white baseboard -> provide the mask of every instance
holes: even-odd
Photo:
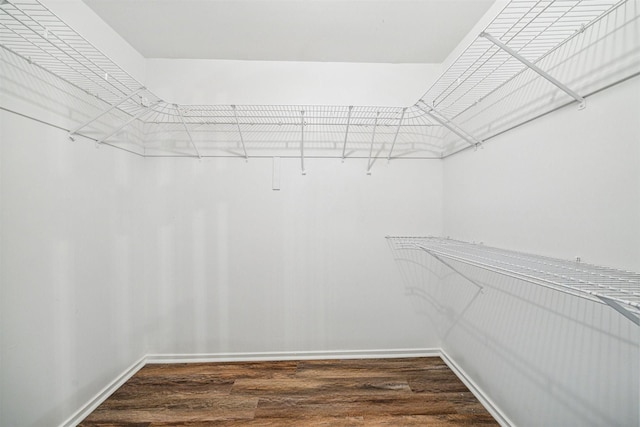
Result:
[[[514,426],[506,416],[482,390],[442,349],[423,348],[421,349],[388,349],[354,350],[310,351],[276,352],[251,352],[229,353],[195,354],[149,354],[134,363],[64,422],[59,427],[74,427],[93,411],[124,383],[147,364],[174,363],[238,362],[245,361],[309,360],[328,359],[400,358],[405,357],[440,357],[470,390],[501,426],[506,427]]]
[[[465,372],[454,360],[450,358],[444,350],[440,349],[439,354],[442,359],[447,365],[460,379],[501,426],[506,427],[511,427],[515,425],[510,420],[488,396],[483,391]]]
[[[425,357],[435,357],[440,355],[440,349],[384,349],[360,350],[303,351],[279,352],[250,352],[228,353],[196,354],[149,354],[146,358],[146,362],[151,364],[166,363],[195,363],[218,362],[263,361],[292,360],[344,359],[377,358]]]
[[[146,356],[143,357],[130,366],[84,405],[65,421],[59,427],[74,427],[78,424],[99,406],[103,402],[121,386],[140,370],[146,363]]]

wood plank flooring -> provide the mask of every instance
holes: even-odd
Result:
[[[415,426],[498,425],[493,418],[466,387],[440,358],[421,358],[255,362],[172,364],[146,365],[82,422],[79,426],[122,426],[135,427],[184,426],[194,427],[215,425],[228,426],[356,426],[365,425],[388,426]]]

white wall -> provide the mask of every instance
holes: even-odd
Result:
[[[454,238],[567,259],[579,256],[586,262],[640,271],[640,121],[640,80],[636,78],[591,97],[587,109],[566,108],[491,140],[482,150],[465,152],[444,161],[444,234]],[[608,307],[493,274],[456,264],[464,272],[486,285],[485,293],[476,295],[477,289],[456,275],[446,276],[440,288],[435,283],[430,292],[442,292],[438,307],[443,348],[460,364],[517,425],[619,425],[634,426],[639,424],[640,328]]]
[[[400,275],[384,237],[388,234],[437,234],[442,227],[442,164],[438,161],[399,161],[375,163],[372,176],[366,175],[366,160],[306,160],[307,176],[301,176],[297,159],[282,159],[282,190],[271,190],[272,159],[205,159],[144,159],[109,147],[98,148],[82,138],[70,143],[66,131],[2,111],[0,133],[1,272],[0,295],[1,425],[47,426],[60,424],[139,358],[148,353],[193,353],[396,349],[438,347],[436,335],[423,313],[414,312],[401,284]]]
[[[441,70],[440,64],[392,64],[346,63],[284,62],[264,61],[201,60],[147,59],[147,70],[146,85],[155,94],[166,101],[183,104],[315,105],[408,106],[414,104],[438,76]]]
[[[53,426],[62,422],[135,361],[146,353],[146,334],[142,301],[144,286],[141,267],[142,261],[140,199],[143,189],[140,185],[142,159],[115,149],[96,149],[87,141],[69,142],[66,132],[10,113],[0,111],[0,426]]]
[[[583,261],[636,271],[640,271],[640,125],[638,118],[640,107],[640,80],[636,78],[589,98],[589,106],[584,110],[568,107],[492,140],[482,149],[451,157],[445,163],[445,229],[445,235],[467,240],[568,259],[580,256]]]
[[[146,162],[151,180],[147,185],[150,192],[147,216],[151,225],[146,263],[150,287],[147,302],[153,315],[149,329],[152,353],[198,353],[327,350],[360,350],[437,347],[435,334],[422,315],[412,310],[411,301],[405,297],[398,271],[384,237],[388,234],[437,234],[441,228],[442,169],[439,161],[404,161],[375,165],[371,176],[366,176],[366,161],[307,160],[307,176],[301,176],[299,160],[282,158],[282,190],[271,190],[272,159],[252,159],[247,163],[240,159],[154,159]]]

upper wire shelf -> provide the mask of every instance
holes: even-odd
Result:
[[[580,262],[564,260],[491,247],[484,245],[434,237],[387,237],[396,249],[420,249],[442,261],[442,258],[455,261],[504,275],[597,302],[607,304],[640,326],[640,273],[633,272],[598,266]]]
[[[584,31],[586,27],[623,2],[616,0],[588,0],[584,1],[570,0],[526,0],[510,2],[496,18],[482,31],[499,39],[530,62],[535,64],[573,37]],[[431,105],[453,120],[468,109],[478,104],[489,94],[527,68],[522,63],[484,37],[477,37],[471,44],[447,69],[443,74],[423,96],[422,100]]]
[[[369,158],[368,172],[377,158],[441,158],[464,147],[476,146],[499,130],[466,129],[470,111],[492,111],[494,104],[484,101],[528,71],[528,67],[507,51],[479,35],[415,104],[407,107],[270,105],[177,105],[160,99],[37,0],[1,0],[0,8],[0,62],[3,79],[11,77],[17,86],[42,87],[42,82],[54,87],[59,95],[49,97],[75,103],[78,126],[70,133],[86,136],[101,143],[124,147],[146,156],[168,155],[173,156],[275,156],[360,157]],[[532,64],[546,62],[561,47],[578,38],[627,2],[616,0],[512,0],[484,30]],[[638,10],[631,8],[622,19],[612,20],[613,32],[639,17]],[[565,66],[586,75],[600,65],[594,63],[580,68]],[[34,79],[35,83],[20,84],[19,77]],[[548,67],[560,67],[562,63],[554,60]],[[635,40],[628,49],[637,49],[639,41]],[[493,117],[484,115],[482,122],[491,122]],[[517,116],[516,121],[525,122],[528,116]],[[555,106],[550,104],[540,108],[548,110]],[[636,68],[626,67],[631,74]]]

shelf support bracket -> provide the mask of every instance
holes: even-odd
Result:
[[[424,100],[420,100],[424,105],[427,109],[422,108],[419,104],[415,104],[431,118],[457,135],[468,143],[469,145],[478,148],[482,143],[482,141],[469,134],[454,123],[441,113],[434,108],[428,105]]]
[[[135,121],[139,119],[151,110],[151,109],[162,101],[157,101],[155,102],[133,116],[123,124],[109,134],[96,141],[96,144],[103,144],[107,140],[115,135],[123,129],[128,126]]]
[[[302,175],[306,175],[306,172],[304,162],[304,125],[305,127],[304,114],[305,114],[304,110],[300,110],[301,116],[301,142],[300,146],[301,154],[301,171]]]
[[[632,312],[628,310],[616,301],[610,299],[600,295],[598,295],[598,298],[615,310],[622,315],[630,320],[638,326],[640,326],[640,318]]]
[[[240,126],[239,119],[237,114],[237,110],[235,105],[232,105],[232,107],[234,114],[236,124],[239,135],[243,150],[245,159],[246,160],[248,161],[248,156],[244,141],[243,135]]]
[[[388,155],[388,161],[390,161],[396,142],[399,132],[400,129],[402,125],[405,113],[408,107],[404,107],[401,114],[397,127],[392,144],[390,151]]]
[[[346,149],[349,130],[353,106],[349,106],[348,109],[348,115],[347,120],[346,129],[343,147],[342,155],[342,159],[344,162],[346,155]]]
[[[105,110],[98,114],[88,121],[70,131],[69,134],[69,138],[74,141],[74,135],[78,133],[82,129],[100,118],[132,98],[137,95],[145,89],[143,86],[129,95],[123,98],[115,104],[111,105]]]
[[[579,109],[585,108],[586,104],[585,98],[581,96],[537,66],[529,61],[512,49],[490,34],[483,31],[480,36],[490,41],[495,45],[506,52],[526,66],[553,84],[573,98],[579,103]]]
[[[415,244],[415,248],[416,247],[424,251],[442,263],[456,273],[465,279],[479,288],[481,292],[484,290],[484,287],[471,278],[464,274],[458,269],[453,266],[431,250],[424,247],[418,244]]]
[[[182,112],[177,104],[174,104],[179,116],[184,129],[187,134],[189,139],[192,146],[196,152],[198,159],[202,158],[198,149],[194,142],[194,141],[184,119]]]
[[[367,175],[371,175],[372,161],[371,163],[372,158],[373,150],[375,139],[377,128],[379,115],[379,111],[376,111],[376,115],[371,140],[370,150],[369,153],[367,171],[366,170]]]

